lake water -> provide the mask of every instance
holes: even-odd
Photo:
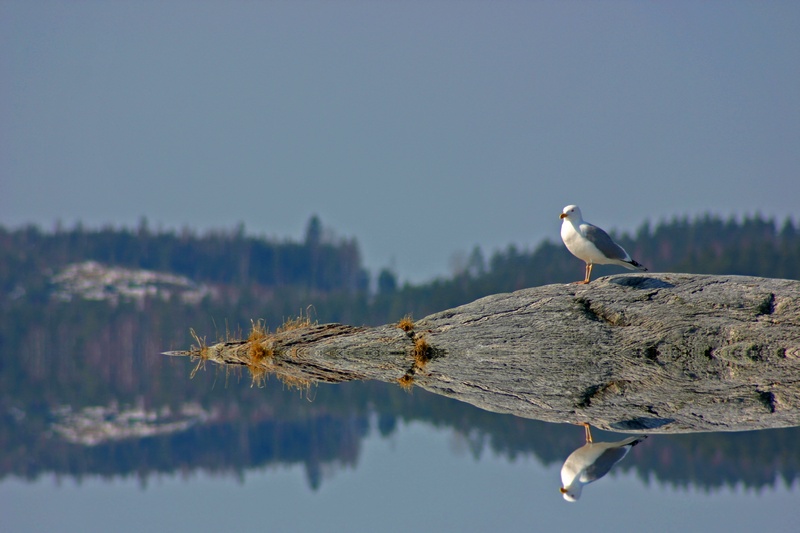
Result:
[[[249,423],[217,419],[143,438],[129,437],[91,445],[64,442],[52,429],[60,420],[50,414],[51,429],[36,438],[66,448],[55,457],[43,451],[29,457],[18,450],[1,461],[34,461],[23,474],[7,463],[0,481],[0,528],[1,532],[250,531],[619,531],[632,528],[645,531],[796,531],[800,519],[799,428],[753,433],[652,436],[634,449],[609,475],[585,487],[580,502],[568,503],[559,495],[561,461],[585,441],[582,427],[523,420],[487,412],[417,390],[411,395],[385,384],[349,384],[318,389],[312,402],[288,390],[279,393],[290,398],[281,411],[292,411],[292,424],[266,423],[281,416],[274,413],[243,416]],[[333,416],[325,406],[339,404],[342,397],[380,399],[384,393],[390,401],[376,400],[382,407],[353,408],[350,416],[345,403]],[[613,440],[620,436],[596,431],[594,441]],[[309,447],[307,443],[333,436],[334,443]],[[235,393],[235,387],[218,391],[221,396]],[[248,394],[268,393],[262,389],[252,389]],[[316,416],[304,420],[303,409]],[[17,415],[15,424],[30,419]]]

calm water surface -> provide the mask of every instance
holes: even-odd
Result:
[[[579,503],[564,502],[558,492],[560,463],[545,465],[531,454],[521,454],[512,459],[485,446],[476,453],[474,442],[456,431],[421,422],[400,423],[388,437],[378,433],[374,416],[354,464],[331,462],[322,465],[320,486],[312,488],[304,465],[265,465],[244,470],[239,477],[228,473],[212,475],[201,470],[175,474],[148,475],[144,478],[83,476],[79,482],[73,477],[48,474],[30,482],[11,475],[0,482],[0,518],[3,532],[56,531],[70,532],[147,531],[432,531],[525,531],[563,530],[619,531],[629,526],[643,531],[795,531],[800,515],[800,483],[777,480],[758,489],[735,485],[701,489],[645,479],[621,466],[636,467],[637,457],[630,453],[616,472],[586,487]],[[640,446],[642,453],[658,453],[657,439],[666,440],[671,436],[654,436]],[[575,433],[575,447],[582,444],[582,428],[568,428]],[[563,458],[572,450],[563,449]]]

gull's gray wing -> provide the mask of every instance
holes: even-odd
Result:
[[[583,223],[581,228],[584,232],[587,239],[598,248],[603,255],[610,259],[616,259],[622,261],[628,261],[628,255],[624,249],[614,242],[611,238],[603,229],[588,223]]]
[[[607,474],[615,464],[623,458],[633,446],[644,440],[647,436],[631,437],[622,441],[613,443],[596,443],[595,446],[607,446],[608,448],[602,452],[592,464],[586,467],[581,476],[581,481],[586,483],[597,480]]]
[[[581,475],[581,481],[585,483],[594,481],[606,475],[617,462],[619,462],[626,454],[629,448],[623,447],[615,447],[606,450],[597,458],[595,462],[588,466]]]

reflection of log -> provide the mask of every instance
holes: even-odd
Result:
[[[748,277],[673,274],[634,274],[601,278],[588,285],[551,285],[491,296],[418,320],[408,332],[392,324],[370,329],[336,324],[312,325],[268,335],[254,341],[227,342],[168,354],[197,356],[221,364],[245,364],[258,373],[273,372],[293,384],[315,381],[337,382],[369,379],[410,384],[490,410],[553,422],[588,422],[600,428],[655,433],[752,429],[800,425],[800,281]]]

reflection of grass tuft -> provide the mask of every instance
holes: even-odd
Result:
[[[414,385],[414,377],[431,359],[433,355],[433,348],[421,334],[415,337],[413,352],[414,362],[411,367],[402,377],[397,380],[400,386],[405,390],[410,392]]]

